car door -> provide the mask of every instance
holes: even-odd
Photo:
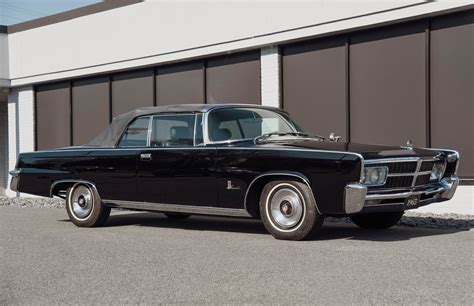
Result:
[[[105,200],[139,201],[139,197],[137,191],[137,157],[139,150],[147,147],[148,132],[151,116],[143,116],[135,119],[129,124],[118,143],[116,148],[106,149],[97,149],[92,152],[89,157],[95,165],[101,165],[91,173],[91,181],[95,182],[100,192],[101,197]]]
[[[154,203],[202,206],[217,206],[216,179],[215,165],[216,159],[216,147],[204,147],[202,139],[202,114],[185,113],[167,114],[156,115],[152,117],[148,148],[139,151],[137,172],[138,178],[138,194],[142,201]]]

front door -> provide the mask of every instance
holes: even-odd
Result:
[[[168,115],[156,115],[152,117],[151,132],[149,143],[149,147],[140,151],[138,156],[137,187],[139,200],[152,203],[173,204],[199,206],[217,206],[216,179],[215,167],[216,157],[216,148],[201,146],[202,125],[201,124],[202,118],[201,114],[170,114]]]

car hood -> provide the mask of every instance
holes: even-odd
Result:
[[[408,148],[399,146],[395,146],[373,145],[356,143],[342,142],[321,141],[314,139],[289,139],[291,140],[271,141],[261,145],[267,147],[301,148],[306,149],[351,152],[361,154],[366,159],[394,158],[401,157],[432,157],[437,156],[440,152],[433,150],[422,148]]]

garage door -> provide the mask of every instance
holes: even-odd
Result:
[[[112,115],[113,117],[130,111],[140,107],[153,106],[154,102],[154,70],[141,71],[114,75],[112,78]]]
[[[474,178],[474,125],[473,121],[474,113],[474,14],[472,10],[467,13],[433,19],[431,26],[431,51],[430,55],[431,65],[430,73],[431,79],[431,141],[433,147],[441,147],[454,148],[460,152],[461,160],[459,171],[459,176]]]
[[[260,52],[254,52],[224,56],[208,60],[206,72],[206,95],[207,103],[234,103],[261,104],[261,91],[260,68]]]
[[[426,113],[426,62],[425,35],[426,23],[417,23],[368,31],[352,35],[350,47],[350,113],[351,139],[355,142],[363,142],[394,145],[405,144],[409,138],[417,146],[426,146],[427,142]]]
[[[38,86],[36,89],[36,115],[37,149],[41,150],[62,147],[71,145],[71,119],[70,96],[70,86],[68,81],[63,83],[51,84]]]
[[[156,95],[157,105],[204,103],[204,64],[201,60],[200,62],[195,62],[162,67],[157,68],[156,83]]]
[[[331,131],[347,140],[347,131],[346,68],[345,44],[346,40],[345,36],[327,39],[287,46],[282,49],[283,93],[283,108],[287,111],[307,130],[312,133],[327,136]]]
[[[73,145],[81,145],[86,144],[90,141],[108,126],[110,120],[109,81],[109,77],[100,77],[98,78],[87,79],[73,82],[72,92],[73,134]]]

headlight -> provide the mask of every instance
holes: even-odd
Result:
[[[443,162],[436,162],[433,167],[431,173],[430,177],[430,181],[439,181],[442,177],[444,173],[445,167],[445,163]]]
[[[364,169],[364,173],[362,182],[367,185],[383,185],[386,181],[387,176],[388,172],[388,168],[386,167],[367,167],[365,168]]]

